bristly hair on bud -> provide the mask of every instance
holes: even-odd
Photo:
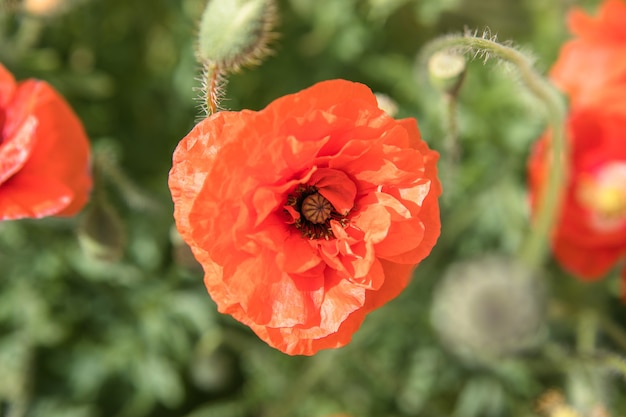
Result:
[[[199,80],[201,84],[199,90],[201,95],[199,98],[201,108],[204,114],[209,115],[222,110],[220,103],[225,94],[225,88],[227,81],[226,74],[222,68],[214,64],[204,65]]]
[[[277,20],[277,8],[275,0],[209,0],[200,20],[199,33],[196,50],[196,56],[203,69],[202,89],[204,110],[209,115],[219,110],[219,101],[223,95],[225,81],[227,74],[238,71],[245,66],[259,65],[262,59],[272,53],[268,45],[276,36],[273,30]]]

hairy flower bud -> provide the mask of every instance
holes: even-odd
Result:
[[[224,93],[224,87],[227,74],[238,70],[243,66],[258,64],[270,51],[267,44],[275,36],[272,32],[276,19],[277,14],[275,0],[209,0],[201,17],[196,54],[197,59],[202,66],[202,95],[203,108],[208,116],[220,110],[219,103]]]
[[[462,85],[466,70],[466,60],[462,55],[444,51],[440,51],[432,55],[428,62],[429,79],[434,87],[443,92],[450,95],[455,96]]]
[[[256,64],[270,52],[267,45],[272,36],[271,32],[276,18],[276,7],[273,0],[209,0],[201,18],[197,49],[198,60],[204,65],[215,65],[227,71],[234,71],[245,65]]]
[[[542,289],[531,270],[506,258],[494,257],[487,257],[456,264],[450,267],[436,292],[431,313],[432,321],[444,344],[452,351],[463,358],[471,360],[479,360],[509,355],[530,347],[538,340],[544,317],[544,299]]]

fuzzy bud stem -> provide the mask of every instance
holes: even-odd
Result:
[[[199,34],[196,49],[196,58],[203,68],[203,103],[207,116],[219,111],[219,102],[224,90],[224,85],[227,75],[237,71],[242,67],[259,64],[271,51],[268,46],[269,42],[274,38],[273,30],[277,17],[277,8],[274,0],[208,0],[200,21]]]
[[[438,51],[455,50],[461,52],[473,52],[477,55],[482,54],[492,55],[514,65],[520,73],[521,79],[525,85],[546,107],[548,118],[552,131],[551,164],[552,168],[547,183],[541,191],[539,199],[539,207],[534,226],[520,250],[519,257],[525,262],[532,266],[537,266],[542,262],[545,255],[550,231],[555,220],[560,207],[562,191],[566,177],[566,162],[568,158],[568,153],[566,137],[564,126],[566,112],[562,101],[549,82],[534,69],[531,60],[522,53],[515,49],[498,43],[492,40],[469,35],[463,36],[456,36],[442,37],[431,42],[424,47],[423,55],[428,58]]]

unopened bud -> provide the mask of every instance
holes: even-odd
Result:
[[[268,44],[272,37],[272,31],[276,18],[276,8],[274,0],[209,0],[201,18],[199,35],[197,47],[197,58],[204,67],[211,65],[216,66],[225,71],[233,71],[238,69],[242,66],[256,64],[269,53]]]
[[[486,258],[458,263],[449,268],[436,291],[431,312],[432,322],[442,341],[451,351],[464,359],[479,362],[513,354],[533,346],[539,341],[542,334],[545,305],[544,293],[540,282],[535,276],[535,272],[507,258],[495,257]]]
[[[449,52],[440,51],[433,54],[428,61],[429,78],[433,86],[445,93],[454,96],[457,94],[463,81],[466,70],[466,58],[462,55]]]
[[[125,235],[119,215],[109,203],[100,197],[93,199],[83,215],[79,226],[78,235],[79,242],[84,252],[93,258],[101,261],[114,262],[118,260],[122,257],[125,244]]]

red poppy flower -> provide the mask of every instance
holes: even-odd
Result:
[[[569,116],[568,126],[571,154],[568,169],[569,175],[559,219],[553,231],[552,244],[555,257],[565,269],[582,278],[592,280],[604,276],[626,252],[626,88],[605,92],[596,105],[573,108]],[[538,142],[531,157],[529,166],[531,195],[535,195],[546,181],[549,165],[546,151],[549,135]]]
[[[87,201],[92,182],[89,170],[89,144],[81,123],[64,99],[50,86],[43,81],[32,80],[16,83],[12,75],[0,64],[0,219],[37,218],[53,215],[67,216],[76,214]]]
[[[422,141],[414,119],[394,120],[378,108],[375,96],[365,85],[334,79],[294,94],[280,98],[261,111],[220,112],[200,122],[181,142],[175,150],[169,184],[175,205],[175,217],[178,229],[205,270],[205,283],[220,312],[230,314],[250,327],[266,342],[286,353],[310,355],[321,349],[346,345],[366,314],[398,295],[408,283],[413,267],[428,255],[438,238],[440,227],[438,201],[440,190],[436,168],[437,154]]]
[[[588,16],[581,10],[577,8],[570,12],[568,16],[568,25],[576,38],[568,42],[562,47],[558,59],[549,73],[553,82],[568,95],[572,103],[576,105],[596,100],[594,97],[604,89],[619,84],[626,85],[626,2],[622,0],[607,0],[602,3],[596,18]]]

